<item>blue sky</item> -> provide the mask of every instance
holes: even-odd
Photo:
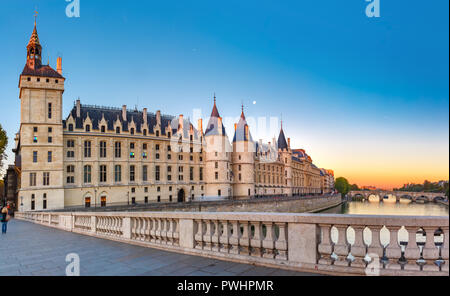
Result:
[[[38,8],[38,33],[44,49],[43,61],[55,67],[57,55],[63,56],[63,69],[66,80],[63,114],[67,115],[77,97],[87,104],[147,107],[167,114],[192,116],[192,108],[201,108],[204,116],[210,115],[212,95],[216,91],[219,110],[222,116],[239,116],[241,102],[245,104],[247,117],[282,116],[286,135],[292,138],[292,146],[306,149],[318,166],[334,169],[336,173],[362,185],[400,183],[430,179],[448,179],[449,125],[449,76],[448,1],[381,0],[381,18],[366,18],[364,0],[280,1],[126,1],[80,0],[80,18],[68,18],[65,13],[67,2],[60,0],[43,1],[3,0],[0,4],[0,32],[4,54],[0,76],[0,97],[5,103],[0,112],[0,122],[7,131],[12,145],[14,133],[19,129],[18,79],[26,59],[26,45],[32,31],[34,8]],[[227,126],[228,134],[232,137],[233,126]],[[254,135],[261,132],[250,127]],[[264,140],[268,142],[273,135],[267,135]]]

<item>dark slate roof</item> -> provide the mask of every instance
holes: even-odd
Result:
[[[286,149],[286,150],[288,149],[288,145],[282,128],[281,127],[280,133],[278,139],[278,149],[283,149],[281,150]]]
[[[114,124],[118,118],[121,123],[123,132],[129,130],[128,126],[130,122],[134,121],[137,133],[141,133],[141,126],[144,122],[143,117],[143,112],[136,110],[127,110],[127,121],[123,121],[122,114],[122,109],[116,108],[93,106],[81,104],[80,111],[80,117],[76,118],[76,106],[74,106],[66,120],[63,123],[65,129],[67,121],[71,114],[75,121],[75,128],[82,129],[84,120],[89,116],[92,122],[92,130],[99,130],[99,122],[102,120],[103,116],[107,122],[107,129],[114,132]],[[165,136],[165,128],[169,125],[171,125],[173,134],[177,133],[177,124],[173,125],[172,121],[177,118],[174,116],[161,115],[161,134]],[[148,133],[154,133],[153,128],[156,124],[156,114],[152,113],[147,113],[147,122],[149,129]]]
[[[242,111],[240,119],[237,125],[233,140],[233,142],[242,141],[249,141],[253,142],[250,132],[249,130],[249,136],[248,138],[245,132],[246,126],[248,127],[243,111]]]
[[[209,119],[207,127],[206,126],[205,136],[217,135],[221,134],[219,132],[219,117],[220,117],[215,101],[214,104],[211,115],[210,119]],[[222,121],[222,135],[226,136],[226,133],[225,128]]]
[[[29,65],[25,65],[21,75],[35,76],[44,77],[61,78],[65,78],[55,70],[48,65],[44,65],[38,66],[37,65],[35,69],[33,69],[27,66]]]

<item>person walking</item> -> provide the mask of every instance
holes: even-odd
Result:
[[[10,218],[9,211],[9,205],[8,205],[4,207],[3,207],[1,211],[1,215],[2,229],[2,234],[5,234],[7,231],[7,224]]]

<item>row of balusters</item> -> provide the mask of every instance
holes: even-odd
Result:
[[[215,220],[194,219],[195,249],[208,250],[218,252],[267,258],[271,259],[288,260],[287,223],[260,222]]]
[[[363,225],[351,225],[354,232],[354,239],[352,243],[348,240],[347,232],[349,225],[341,225],[319,224],[321,236],[321,240],[318,246],[319,258],[318,263],[329,265],[359,267],[366,268],[369,264],[374,263],[378,264],[381,269],[420,271],[449,271],[449,227],[444,227],[440,228],[435,226],[431,227],[426,227],[408,226],[404,227],[398,226],[373,226],[367,227]],[[382,242],[381,232],[383,227],[389,231],[389,242]],[[399,238],[399,231],[402,229],[407,232],[407,240]],[[364,232],[366,228],[370,229],[371,237],[369,237],[370,244],[368,244]],[[337,241],[333,241],[332,236],[332,228],[337,232]]]
[[[96,232],[99,233],[106,235],[119,237],[123,235],[123,217],[119,216],[97,216],[96,219]]]
[[[148,242],[160,244],[172,245],[179,246],[179,223],[178,219],[167,218],[145,217],[131,217],[131,239],[135,240]]]
[[[91,216],[75,216],[74,223],[74,227],[75,229],[84,230],[91,230],[92,228],[92,221]]]

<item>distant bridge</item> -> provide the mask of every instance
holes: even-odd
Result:
[[[448,199],[445,195],[445,193],[437,192],[439,193],[429,192],[414,192],[398,191],[376,190],[372,190],[370,191],[351,191],[346,195],[350,198],[360,198],[365,200],[369,200],[369,196],[379,197],[378,198],[380,202],[386,199],[391,195],[395,197],[397,203],[402,199],[408,199],[414,202],[446,202],[448,206]]]

